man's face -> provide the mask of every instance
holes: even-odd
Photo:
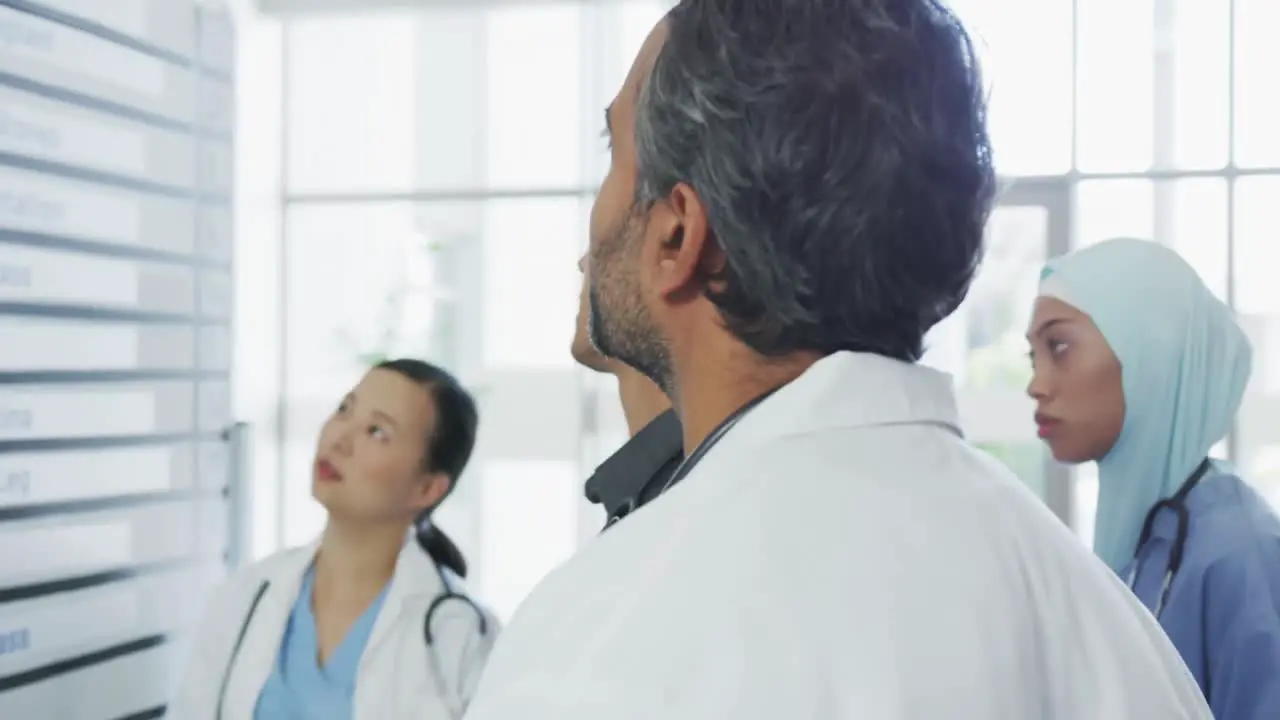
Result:
[[[585,256],[579,260],[579,268],[583,275],[579,301],[579,306],[574,335],[571,346],[571,354],[575,361],[586,368],[600,372],[607,372],[611,371],[609,359],[604,356],[595,345],[590,326],[591,313],[589,299],[589,275],[587,271],[587,259]]]
[[[650,295],[642,268],[642,258],[649,228],[647,210],[635,207],[636,178],[635,113],[639,93],[665,38],[665,23],[659,23],[647,38],[617,96],[606,112],[612,162],[592,208],[590,227],[588,290],[588,324],[590,340],[605,357],[614,358],[634,368],[668,391],[671,387],[671,365],[668,351],[649,305]]]

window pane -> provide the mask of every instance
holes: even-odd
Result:
[[[287,315],[288,397],[334,397],[378,356],[409,355],[439,360],[451,350],[433,345],[437,296],[449,295],[448,281],[438,267],[444,235],[434,231],[412,204],[377,204],[303,205],[290,207],[287,218]]]
[[[998,0],[956,0],[953,7],[973,36],[990,90],[990,125],[997,168],[1003,176],[1064,174],[1071,166],[1071,137],[1072,17],[1071,0],[1024,0],[1015,4]]]
[[[487,185],[503,187],[575,187],[582,183],[582,150],[589,137],[582,126],[583,112],[581,60],[584,41],[581,4],[576,2],[534,4],[487,10],[488,76],[488,166]],[[461,69],[454,63],[449,69],[456,74]],[[434,177],[431,185],[441,184]]]
[[[1098,498],[1098,474],[1096,464],[1091,462],[1072,467],[1074,488],[1073,503],[1073,529],[1088,548],[1092,549]]]
[[[930,334],[925,363],[952,373],[957,380],[961,420],[967,436],[1010,466],[1043,498],[1046,483],[1044,449],[1035,434],[1032,418],[1033,408],[1024,391],[1030,376],[1025,333],[1036,294],[1040,270],[1047,257],[1050,213],[1042,206],[997,206],[987,226],[987,255],[964,304]]]
[[[1153,143],[1153,103],[1154,13],[1153,0],[1078,0],[1078,56],[1077,163],[1081,170],[1091,172],[1143,170],[1151,166]]]
[[[616,0],[606,3],[593,3],[587,14],[593,19],[588,41],[590,62],[585,63],[594,93],[586,109],[588,124],[585,129],[592,137],[603,131],[604,109],[612,102],[646,37],[672,4],[671,0]],[[592,146],[587,178],[592,185],[598,184],[607,172],[610,162],[607,143],[599,137]]]
[[[406,189],[414,185],[416,133],[416,23],[405,13],[381,13],[355,17],[330,16],[292,20],[286,23],[286,109],[285,127],[288,162],[286,177],[291,191],[328,190]],[[463,157],[443,160],[463,175],[469,169],[462,150],[457,151]],[[454,100],[464,112],[475,104]],[[471,144],[454,138],[461,149]]]
[[[1048,475],[1046,471],[1046,458],[1047,452],[1043,443],[1036,439],[1030,441],[994,443],[978,443],[979,448],[990,454],[1014,472],[1019,478],[1023,480],[1038,497],[1045,498],[1048,493]]]
[[[583,177],[583,147],[581,57],[583,35],[580,3],[561,2],[484,9],[399,10],[357,15],[328,15],[290,20],[288,39],[288,181],[292,192],[390,192],[421,189],[578,187]]]
[[[1237,181],[1234,202],[1234,265],[1236,306],[1239,320],[1249,334],[1254,346],[1253,374],[1237,424],[1239,457],[1238,463],[1248,481],[1252,482],[1274,502],[1280,506],[1280,424],[1275,421],[1280,415],[1280,286],[1275,279],[1275,228],[1280,226],[1280,176],[1245,177]]]
[[[574,368],[568,351],[574,329],[581,279],[577,266],[590,200],[572,196],[454,202],[297,205],[290,208],[288,224],[289,267],[288,330],[291,392],[331,391],[334,378],[346,378],[371,357],[406,354],[490,369]]]
[[[1228,264],[1228,206],[1226,181],[1214,178],[1205,178],[1158,183],[1156,187],[1158,212],[1163,220],[1156,234],[1156,239],[1173,247],[1197,272],[1212,291],[1223,301],[1227,302]]]
[[[577,463],[548,461],[491,461],[482,468],[481,522],[481,554],[477,565],[478,592],[501,619],[508,619],[519,604],[545,575],[572,555],[578,544],[578,501],[582,488]]]
[[[1280,67],[1280,46],[1276,43],[1280,32],[1280,4],[1274,0],[1235,0],[1236,15],[1235,34],[1235,58],[1236,88],[1234,101],[1236,115],[1234,159],[1237,164],[1246,167],[1280,167],[1280,134],[1275,131],[1280,125],[1280,83],[1276,83],[1275,68]]]
[[[1218,168],[1226,165],[1229,157],[1229,107],[1230,15],[1228,3],[1197,0],[1176,0],[1169,3],[1174,14],[1169,41],[1163,45],[1171,49],[1173,64],[1172,92],[1173,110],[1172,165],[1179,168]]]
[[[1075,246],[1081,247],[1093,244],[1099,241],[1117,237],[1152,238],[1154,234],[1154,190],[1149,180],[1100,180],[1082,182],[1077,186],[1075,208]]]
[[[577,265],[581,246],[580,238],[586,236],[589,201],[575,197],[497,201],[485,203],[483,218],[484,317],[483,354],[485,368],[574,368],[569,350],[575,327],[581,278]]]

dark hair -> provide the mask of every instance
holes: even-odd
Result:
[[[925,332],[961,304],[981,257],[983,232],[996,188],[986,121],[985,95],[970,38],[955,16],[938,0],[683,0],[667,15],[668,35],[636,105],[637,209],[642,211],[669,196],[676,183],[689,183],[705,206],[714,238],[727,257],[721,289],[706,292],[730,331],[759,354],[771,358],[797,351],[866,351],[911,361],[921,357]]]
[[[478,425],[478,409],[473,397],[452,374],[439,367],[420,360],[403,358],[379,362],[374,368],[394,372],[423,386],[431,396],[435,407],[436,419],[432,433],[427,439],[423,462],[426,472],[445,474],[449,479],[450,485],[441,501],[455,489],[474,449]],[[466,562],[459,548],[429,519],[433,508],[429,508],[417,518],[415,526],[418,544],[438,565],[446,567],[461,577],[468,575]]]

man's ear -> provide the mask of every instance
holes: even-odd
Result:
[[[685,294],[691,290],[701,291],[703,285],[723,267],[723,254],[711,234],[704,204],[695,190],[686,183],[677,183],[663,201],[656,203],[650,223],[651,229],[658,231],[661,239],[657,262],[658,270],[657,285],[659,292],[668,297]]]
[[[424,475],[423,481],[419,486],[419,491],[415,499],[415,506],[417,510],[422,511],[433,509],[442,502],[452,486],[452,480],[447,474],[437,472]]]

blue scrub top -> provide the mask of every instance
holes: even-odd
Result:
[[[357,672],[361,657],[387,592],[386,587],[356,621],[322,668],[319,664],[316,624],[311,602],[314,580],[313,569],[308,569],[299,594],[288,620],[276,664],[259,696],[253,720],[350,720],[353,716],[353,701]]]
[[[1280,716],[1280,520],[1266,502],[1241,479],[1216,467],[1187,495],[1189,526],[1182,565],[1173,582],[1159,621],[1195,677],[1210,704],[1216,720],[1277,720]],[[1177,516],[1172,510],[1162,509],[1154,520],[1150,539],[1138,550],[1134,591],[1144,605],[1155,610],[1177,529]],[[1128,579],[1133,563],[1121,573]]]

